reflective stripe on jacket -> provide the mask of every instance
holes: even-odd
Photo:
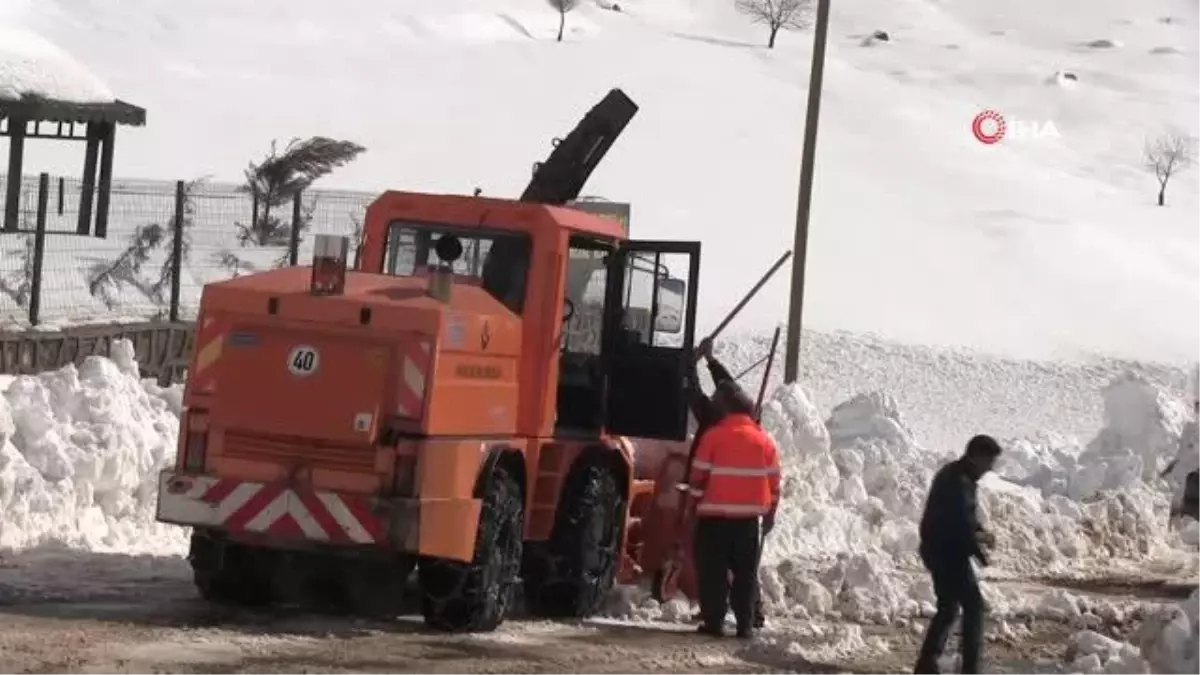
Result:
[[[726,416],[705,433],[697,449],[689,478],[689,485],[692,496],[698,500],[696,511],[697,516],[748,517],[767,515],[777,506],[780,492],[780,471],[777,448],[771,439],[749,415],[737,413]]]

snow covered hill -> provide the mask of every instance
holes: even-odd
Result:
[[[516,195],[531,167],[609,87],[621,86],[642,106],[641,112],[595,175],[587,192],[634,203],[635,234],[655,238],[701,238],[705,245],[702,321],[711,326],[791,240],[811,33],[784,33],[776,50],[763,49],[764,33],[734,11],[732,0],[621,0],[619,13],[586,1],[569,19],[567,40],[554,43],[558,19],[543,0],[363,0],[343,4],[307,0],[121,0],[3,0],[0,19],[29,27],[89,63],[119,97],[148,107],[148,128],[123,132],[117,151],[117,175],[184,179],[206,174],[231,180],[275,138],[321,134],[357,140],[370,151],[326,182],[331,186],[467,192],[478,185],[488,194]],[[1198,10],[1192,0],[1006,0],[841,0],[832,15],[810,255],[806,322],[814,328],[872,332],[908,342],[965,345],[1014,355],[1039,357],[1093,351],[1173,361],[1194,360],[1200,332],[1200,235],[1195,224],[1199,172],[1180,174],[1163,209],[1153,206],[1155,182],[1140,166],[1143,141],[1170,125],[1197,132]],[[1051,123],[1058,134],[981,144],[971,134],[972,117],[993,108],[1014,123]],[[784,319],[787,284],[780,278],[747,310],[745,327],[765,327]],[[29,151],[28,171],[77,172],[78,148],[37,143]],[[888,31],[889,42],[862,40],[874,30]]]

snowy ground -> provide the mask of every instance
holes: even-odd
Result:
[[[932,608],[932,593],[915,557],[915,522],[931,472],[951,452],[925,448],[887,392],[874,392],[836,405],[828,416],[817,411],[800,388],[778,388],[763,420],[783,448],[786,498],[777,529],[765,551],[762,581],[774,626],[758,642],[747,646],[698,646],[681,635],[693,610],[678,601],[659,606],[636,586],[617,589],[605,613],[618,623],[638,625],[668,640],[655,658],[625,629],[613,629],[621,658],[588,665],[563,644],[603,628],[565,628],[518,622],[493,639],[543,640],[538,631],[561,631],[544,637],[550,654],[562,646],[564,662],[548,656],[536,668],[706,670],[846,667],[893,670],[903,667]],[[154,472],[173,457],[180,390],[137,380],[129,343],[119,343],[113,360],[91,357],[81,367],[10,379],[0,405],[0,546],[9,549],[0,577],[0,620],[22,634],[26,615],[77,628],[75,621],[131,620],[162,628],[195,621],[207,611],[190,598],[183,559],[186,531],[154,524]],[[1146,638],[1136,631],[1149,618],[1196,584],[1197,527],[1166,529],[1168,488],[1155,476],[1174,450],[1185,416],[1180,399],[1135,375],[1093,393],[1103,404],[1102,428],[1087,441],[1011,443],[1000,473],[984,483],[983,509],[1000,540],[993,567],[983,571],[993,624],[989,632],[999,668],[1021,671],[1026,663],[1052,669],[1081,656],[1063,641],[1086,629],[1118,642],[1084,641],[1102,659],[1141,664],[1139,653],[1120,654],[1122,640],[1148,646],[1170,631],[1194,636],[1194,623],[1172,624]],[[264,625],[294,636],[304,621],[338,636],[343,622],[241,614],[209,623]],[[222,655],[243,665],[258,650],[287,650],[286,646],[255,643]],[[917,410],[912,416],[934,429],[938,415]],[[341,649],[343,637],[330,637],[337,643],[314,646],[316,652]],[[439,644],[439,638],[390,636],[382,641],[413,639]],[[728,359],[734,370],[750,361],[735,356]],[[138,639],[157,641],[168,638],[154,632]],[[358,627],[373,635],[393,630]]]
[[[45,551],[5,557],[0,563],[0,670],[11,672],[575,672],[587,673],[682,672],[746,673],[755,672],[908,672],[924,622],[882,627],[819,619],[805,621],[773,619],[763,638],[751,644],[697,638],[688,624],[600,619],[574,624],[514,619],[491,635],[447,636],[426,633],[414,617],[384,623],[274,611],[224,611],[197,602],[182,560],[91,553],[64,555]],[[1030,618],[1016,623],[1008,634],[991,631],[987,648],[991,672],[1064,673],[1063,656],[1076,630],[1060,620]],[[1097,594],[1110,604],[1151,606],[1166,601],[1169,591],[1157,600],[1133,597],[1134,588]],[[1030,592],[1053,592],[1047,586]]]

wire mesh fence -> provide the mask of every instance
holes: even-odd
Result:
[[[0,329],[51,328],[87,323],[194,318],[204,284],[310,259],[314,234],[338,234],[358,239],[371,193],[314,189],[267,205],[234,185],[204,182],[128,181],[114,180],[111,192],[107,233],[103,239],[88,234],[88,222],[79,215],[88,208],[84,186],[76,179],[46,177],[43,196],[39,176],[23,178],[17,229],[0,231]]]

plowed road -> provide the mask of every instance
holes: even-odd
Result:
[[[904,672],[910,669],[921,627],[861,627],[872,649],[846,641],[847,624],[824,624],[822,637],[788,638],[802,626],[780,621],[755,642],[703,638],[682,624],[625,624],[603,620],[575,623],[511,620],[493,634],[451,636],[426,631],[417,617],[375,622],[274,610],[258,612],[216,609],[197,600],[183,560],[112,555],[45,552],[10,556],[0,559],[0,672],[481,672]],[[1072,630],[1062,624],[1035,622],[1033,633],[1018,644],[992,640],[987,649],[992,672],[1055,672],[1063,657],[1063,640]]]

